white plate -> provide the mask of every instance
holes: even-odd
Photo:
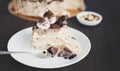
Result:
[[[52,58],[47,58],[43,59],[35,57],[34,55],[28,54],[11,54],[12,57],[16,60],[21,63],[32,67],[41,68],[50,69],[54,68],[58,68],[68,66],[78,62],[88,55],[89,52],[91,48],[91,44],[90,41],[86,35],[79,31],[72,28],[69,28],[69,29],[71,32],[70,36],[72,36],[76,38],[80,44],[81,48],[80,56],[79,56],[75,58],[70,60],[58,57]],[[30,45],[32,29],[31,27],[20,31],[11,37],[8,43],[8,51],[29,51],[33,50],[31,45]]]

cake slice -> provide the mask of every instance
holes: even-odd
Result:
[[[41,19],[35,24],[34,25],[32,29],[32,45],[35,49],[44,50],[48,50],[48,51],[51,55],[53,57],[56,55],[60,57],[62,57],[66,58],[71,59],[77,56],[78,54],[79,56],[80,51],[80,47],[78,42],[77,41],[77,40],[72,37],[69,36],[69,27],[67,26],[67,22],[66,18],[67,18],[66,16],[62,16],[58,19],[57,20],[53,13],[49,10],[43,15],[43,18]]]

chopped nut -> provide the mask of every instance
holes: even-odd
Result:
[[[89,21],[96,21],[100,18],[99,17],[93,14],[89,14],[87,15],[83,15],[81,18],[81,19]]]
[[[95,18],[94,17],[92,14],[88,14],[88,20],[91,21]]]

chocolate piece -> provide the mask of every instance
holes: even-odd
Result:
[[[72,52],[69,48],[65,47],[62,51],[59,52],[58,56],[60,57],[64,57],[66,59],[72,59],[78,55],[73,53]]]
[[[50,28],[55,29],[59,29],[65,25],[67,25],[66,16],[61,16],[53,25],[52,23]]]
[[[51,46],[53,47],[49,47],[47,50],[52,56],[53,58],[55,56],[58,50],[58,48]]]
[[[67,21],[66,16],[62,16],[54,23],[57,24],[58,24],[62,26],[67,25]]]
[[[73,54],[68,58],[71,59],[77,56],[77,54]]]
[[[65,47],[64,50],[64,51],[72,53],[72,52],[69,48]]]
[[[43,15],[45,19],[46,16],[49,20],[51,17],[54,17],[54,14],[49,10],[47,12],[46,11],[44,15]]]
[[[51,24],[51,27],[49,28],[54,29],[60,29],[62,27],[58,24]]]

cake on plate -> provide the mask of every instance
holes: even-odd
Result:
[[[43,14],[43,18],[41,18],[38,22],[33,25],[32,30],[32,45],[34,49],[43,50],[47,50],[51,55],[53,57],[56,55],[60,57],[65,57],[63,58],[71,59],[77,56],[78,54],[79,56],[80,50],[80,46],[77,40],[73,37],[69,36],[69,27],[66,25],[68,24],[66,18],[67,18],[66,16],[62,16],[57,19],[53,13],[49,10],[47,11]]]
[[[11,13],[16,16],[20,17],[24,19],[35,21],[38,21],[40,17],[41,19],[43,15],[46,11],[47,10],[49,9],[50,10],[54,13],[55,17],[56,15],[57,17],[58,18],[63,15],[67,15],[68,17],[72,17],[76,15],[78,13],[85,10],[85,7],[84,0],[12,0],[9,5],[8,8]]]

